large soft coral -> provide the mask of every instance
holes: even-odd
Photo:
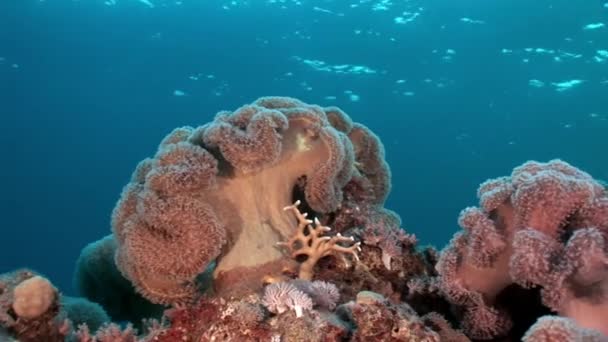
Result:
[[[516,234],[514,242],[518,247],[511,259],[511,273],[513,278],[518,280],[523,286],[541,286],[543,303],[562,316],[572,319],[578,326],[588,329],[593,329],[604,334],[608,340],[608,240],[595,228],[586,228],[576,230],[565,245],[543,233],[532,229],[522,230]]]
[[[178,303],[192,299],[198,291],[196,279],[215,259],[214,284],[218,292],[254,291],[262,285],[261,278],[265,275],[282,272],[291,263],[275,245],[293,235],[297,222],[280,208],[299,199],[318,216],[338,210],[343,199],[343,187],[356,176],[372,195],[368,201],[381,204],[388,194],[390,175],[384,157],[382,143],[362,125],[353,125],[345,114],[333,107],[327,110],[289,98],[266,97],[231,112],[220,112],[212,122],[195,129],[186,127],[176,130],[163,140],[155,157],[142,161],[125,189],[113,215],[113,231],[117,244],[116,262],[123,275],[131,281],[142,295],[156,303]]]
[[[555,251],[561,250],[561,242],[578,229],[587,228],[589,223],[595,224],[594,233],[598,238],[606,234],[607,211],[605,188],[586,173],[560,160],[553,160],[547,163],[528,162],[514,169],[512,175],[487,181],[479,187],[480,208],[467,208],[460,214],[459,223],[463,231],[456,234],[448,246],[443,250],[437,266],[441,291],[449,301],[464,308],[462,325],[468,336],[478,339],[487,339],[506,334],[512,325],[507,313],[495,305],[497,297],[506,287],[514,283],[525,285],[535,284],[544,286],[554,280],[560,280],[560,284],[565,282],[564,278],[574,273],[566,270],[557,270],[551,267],[567,267],[565,262],[557,262]],[[600,248],[601,242],[597,241],[594,257],[589,256],[586,260],[594,260],[589,271],[582,271],[586,278],[603,277]],[[526,231],[530,232],[527,236],[543,235],[543,239],[525,239],[521,234]],[[536,259],[531,251],[542,254]]]

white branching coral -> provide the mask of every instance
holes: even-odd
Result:
[[[292,205],[282,208],[286,211],[292,211],[298,220],[298,226],[295,235],[287,241],[278,243],[279,245],[284,246],[288,249],[292,258],[297,259],[301,257],[306,257],[306,260],[300,264],[298,278],[305,280],[310,280],[313,278],[314,268],[319,259],[332,254],[348,254],[352,255],[354,259],[358,261],[358,253],[361,249],[360,242],[354,242],[354,237],[346,237],[338,233],[332,236],[323,236],[332,229],[329,226],[323,226],[315,217],[314,221],[307,218],[307,213],[301,213],[298,208],[300,201],[298,200]],[[346,243],[351,245],[344,246],[339,243]]]

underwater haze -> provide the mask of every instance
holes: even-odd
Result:
[[[212,120],[217,111],[235,109],[262,96],[288,96],[324,106],[337,105],[355,120],[371,128],[382,140],[392,172],[392,192],[385,206],[401,215],[404,228],[422,242],[442,247],[458,228],[456,221],[461,208],[476,204],[476,189],[485,179],[509,174],[514,167],[530,159],[544,161],[559,157],[601,179],[608,179],[608,4],[601,1],[541,0],[391,0],[252,0],[248,1],[170,0],[4,0],[0,2],[0,117],[3,152],[0,173],[2,182],[0,274],[25,265],[45,274],[69,294],[73,267],[83,246],[110,233],[110,214],[137,162],[154,154],[160,140],[175,127],[200,125]]]

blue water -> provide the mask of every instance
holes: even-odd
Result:
[[[177,126],[208,123],[219,109],[234,109],[263,95],[290,96],[321,105],[337,105],[376,132],[383,140],[393,175],[393,191],[386,205],[400,214],[406,230],[417,235],[422,242],[443,246],[457,229],[456,218],[461,208],[476,204],[475,194],[478,184],[488,178],[509,174],[512,168],[530,159],[562,158],[599,178],[608,179],[608,6],[599,1],[543,0],[313,1],[152,1],[153,7],[139,0],[45,0],[7,0],[0,2],[0,85],[1,201],[0,273],[25,265],[48,275],[61,288],[70,294],[72,268],[82,246],[110,232],[109,215],[138,160],[152,155],[163,136]]]

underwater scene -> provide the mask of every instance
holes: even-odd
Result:
[[[601,0],[1,0],[0,9],[0,140],[5,148],[1,159],[0,342],[343,342],[443,341],[608,342],[608,1]]]

